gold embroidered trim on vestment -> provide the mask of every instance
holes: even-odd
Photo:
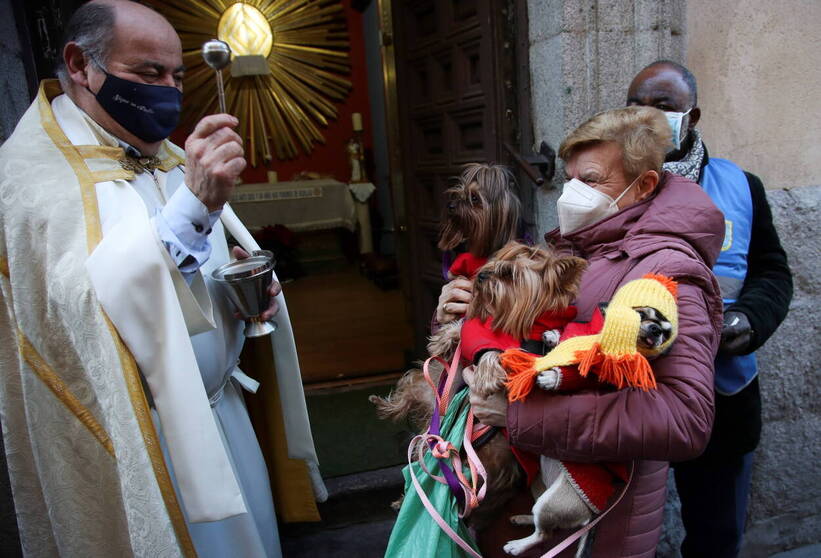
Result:
[[[125,380],[132,402],[137,420],[143,435],[145,446],[155,471],[159,488],[166,504],[167,510],[182,550],[187,557],[196,558],[197,554],[192,541],[163,456],[158,436],[151,417],[150,410],[140,378],[138,368],[134,357],[126,347],[119,334],[107,315],[103,312],[104,319],[110,331],[120,358]]]
[[[0,274],[4,275],[6,278],[10,278],[10,273],[7,259],[4,257],[0,257]]]
[[[121,168],[121,169],[104,170],[100,171],[94,171],[91,173],[93,182],[97,183],[116,180],[120,179],[129,181],[134,179],[134,173]]]
[[[50,104],[50,100],[62,93],[59,83],[55,80],[43,80],[38,95],[38,99],[41,124],[54,144],[62,153],[74,171],[81,186],[81,195],[86,223],[88,252],[91,253],[100,241],[102,237],[96,194],[95,183],[90,171],[85,163],[84,158],[75,146],[71,144],[55,120]]]
[[[180,149],[167,140],[165,140],[161,146],[158,156],[160,159],[159,169],[164,172],[168,172],[177,166],[184,165],[185,161],[184,157]]]
[[[102,159],[119,160],[124,154],[124,149],[121,147],[97,145],[82,145],[78,146],[74,146],[77,151],[83,159]]]
[[[108,434],[90,410],[84,406],[54,370],[49,366],[22,332],[18,329],[18,343],[21,356],[34,372],[65,406],[92,434],[112,457],[116,458],[112,441]]]
[[[187,557],[196,558],[196,553],[170,478],[140,379],[136,362],[102,308],[100,310],[106,322],[119,355],[124,376],[132,404],[157,481],[181,549]],[[50,105],[50,100],[62,93],[58,80],[44,80],[38,94],[38,100],[42,126],[54,143],[63,154],[73,169],[79,181],[86,225],[88,253],[92,253],[102,238],[101,228],[94,179],[84,160],[83,154],[99,154],[103,151],[88,149],[88,146],[82,146],[82,152],[72,145],[57,124]]]

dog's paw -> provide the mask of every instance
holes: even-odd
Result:
[[[510,524],[517,526],[534,526],[534,515],[521,514],[519,515],[514,515],[510,517]]]
[[[549,391],[556,390],[559,386],[561,378],[561,371],[559,367],[556,367],[543,371],[537,376],[536,381],[537,384],[541,389]]]
[[[460,341],[461,326],[464,320],[459,320],[443,325],[439,331],[430,338],[427,347],[428,353],[433,356],[440,356],[448,360],[453,354]]]
[[[559,344],[561,332],[557,329],[553,329],[551,330],[545,330],[542,335],[542,340],[544,344],[548,351],[553,349]]]
[[[499,352],[494,350],[489,350],[483,354],[475,368],[474,381],[470,389],[475,393],[483,397],[488,397],[504,388],[506,376],[506,372],[500,363]]]
[[[525,552],[530,549],[532,545],[523,542],[523,540],[514,540],[506,543],[503,548],[504,552],[512,556],[517,556]]]

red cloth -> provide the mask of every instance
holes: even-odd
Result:
[[[487,262],[487,258],[475,256],[467,251],[466,253],[459,254],[449,268],[449,272],[452,277],[462,276],[468,278],[472,278],[478,270],[480,268]]]
[[[574,487],[593,509],[596,514],[604,511],[608,502],[615,491],[615,483],[616,479],[626,482],[628,477],[626,463],[586,463],[562,461],[562,465],[570,477]]]
[[[604,321],[604,316],[598,306],[594,311],[589,322],[571,322],[566,325],[563,330],[559,341],[578,336],[593,335],[599,333],[603,327]]]
[[[539,472],[540,464],[540,459],[538,455],[512,446],[510,446],[511,451],[519,464],[522,468],[526,475],[526,481],[528,486],[530,486]],[[501,431],[509,442],[509,434],[506,428],[502,428]]]
[[[600,383],[598,379],[595,375],[590,374],[586,376],[582,376],[579,372],[578,366],[572,365],[561,367],[561,379],[558,387],[558,391],[567,393],[577,391],[584,389],[596,389],[600,387]],[[560,337],[560,342],[573,337],[580,336],[593,335],[599,333],[603,327],[604,321],[604,316],[598,306],[594,311],[590,321],[588,322],[570,322],[564,329]]]
[[[462,357],[467,364],[474,363],[477,353],[490,349],[502,351],[520,346],[521,340],[500,331],[492,329],[492,317],[482,321],[477,318],[473,318],[464,322],[461,332]],[[576,309],[573,305],[560,312],[546,312],[539,316],[534,323],[527,339],[539,340],[544,332],[549,330],[566,328],[576,316]]]
[[[473,364],[477,354],[484,350],[497,350],[501,351],[520,346],[521,340],[503,332],[491,329],[492,317],[483,321],[476,318],[464,321],[461,330],[461,345],[463,364]],[[544,332],[548,330],[565,328],[576,316],[576,309],[573,305],[560,312],[546,312],[539,316],[534,323],[528,336],[529,339],[539,340]],[[528,485],[534,480],[539,469],[539,456],[511,446],[511,450],[526,474]],[[508,437],[507,429],[503,429],[504,435]]]

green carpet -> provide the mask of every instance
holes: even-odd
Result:
[[[322,475],[326,478],[383,468],[406,462],[407,443],[412,435],[408,426],[377,419],[374,405],[367,400],[370,394],[383,395],[389,393],[391,386],[381,385],[326,393],[306,394],[308,410]]]

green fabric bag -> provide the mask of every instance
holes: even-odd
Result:
[[[462,558],[471,556],[446,534],[432,517],[420,499],[410,477],[410,467],[431,503],[450,527],[465,541],[478,552],[478,548],[467,528],[459,518],[458,503],[448,485],[436,481],[427,474],[418,463],[414,462],[403,469],[405,480],[405,495],[385,553],[385,558]],[[457,450],[461,450],[469,410],[468,389],[463,389],[451,400],[441,425],[441,437],[452,443]],[[437,459],[427,452],[425,458],[426,467],[434,474],[441,475],[437,465]],[[465,478],[470,478],[469,470],[464,469]]]

